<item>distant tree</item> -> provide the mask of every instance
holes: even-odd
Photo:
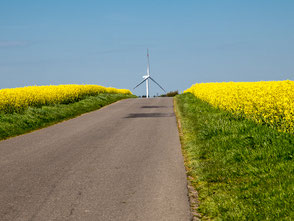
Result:
[[[178,91],[178,90],[174,91],[171,91],[165,94],[159,96],[162,97],[173,97],[179,94]]]

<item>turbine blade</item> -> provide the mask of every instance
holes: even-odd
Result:
[[[163,88],[163,87],[158,84],[153,78],[149,76],[150,79],[155,83],[165,92],[166,92]]]
[[[134,89],[141,85],[143,83],[148,79],[148,77],[146,78],[136,86],[132,89]]]
[[[149,55],[149,50],[147,47],[147,76],[150,76],[150,68]]]

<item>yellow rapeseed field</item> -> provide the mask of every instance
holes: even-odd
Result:
[[[77,101],[81,99],[85,96],[92,95],[96,95],[102,93],[109,93],[132,94],[129,90],[125,89],[119,89],[107,87],[96,85],[60,85],[56,86],[31,86],[19,88],[5,89],[0,89],[0,111],[6,113],[19,112],[31,106],[40,106],[54,104],[62,104],[71,103]]]
[[[206,101],[214,106],[234,113],[240,115],[245,116],[259,123],[265,123],[273,126],[277,128],[281,131],[293,133],[294,131],[294,81],[272,81],[250,82],[238,82],[216,83],[203,83],[195,84],[184,92],[190,92],[202,100]]]

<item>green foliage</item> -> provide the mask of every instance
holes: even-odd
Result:
[[[137,97],[133,95],[113,94],[100,94],[96,96],[90,96],[86,97],[82,100],[74,103],[66,104],[61,104],[51,105],[39,107],[30,107],[26,110],[21,113],[14,113],[10,114],[0,113],[0,140],[13,136],[19,135],[33,130],[45,127],[64,120],[75,117],[84,113],[91,111],[96,110],[104,106],[125,98],[132,98]]]
[[[186,156],[186,166],[190,169],[188,174],[195,178],[193,184],[199,193],[200,206],[198,211],[205,217],[202,219],[225,220],[294,220],[294,135],[280,132],[265,125],[259,125],[254,122],[231,114],[213,107],[207,103],[200,100],[190,93],[186,93],[175,97],[176,105],[180,119],[183,135],[182,139],[183,149]]]
[[[178,91],[178,90],[174,91],[171,91],[166,94],[161,95],[160,97],[173,97],[179,94]]]

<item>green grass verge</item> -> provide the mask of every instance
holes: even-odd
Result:
[[[227,112],[215,108],[191,94],[187,93],[175,97],[176,111],[181,123],[182,136],[181,137],[183,152],[186,158],[186,165],[188,169],[188,175],[193,177],[193,184],[198,191],[200,204],[198,209],[204,220],[210,219],[215,220],[294,220],[294,136],[289,134],[279,132],[264,125],[259,125],[247,119],[238,118]]]
[[[30,131],[48,126],[61,121],[75,117],[84,113],[99,109],[104,106],[125,98],[132,98],[137,97],[133,95],[113,94],[101,94],[96,96],[90,96],[86,97],[82,100],[74,103],[66,104],[51,105],[47,106],[39,107],[30,107],[26,110],[21,113],[16,113],[10,114],[0,113],[0,140],[2,140],[14,136],[26,133]]]

